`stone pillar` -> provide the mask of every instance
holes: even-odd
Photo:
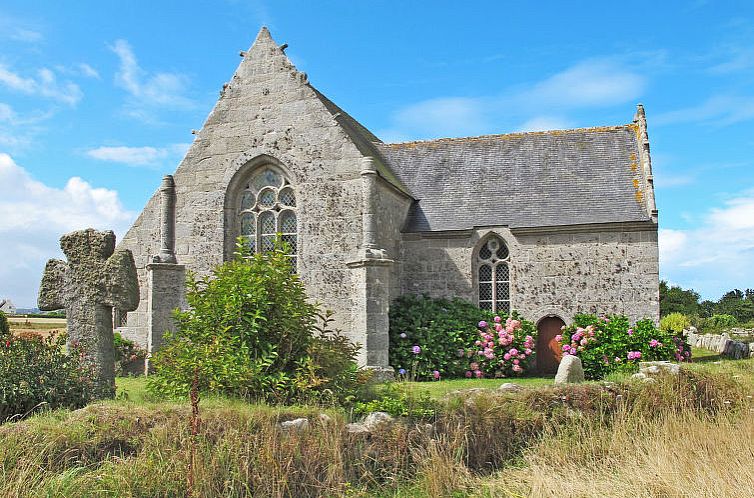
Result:
[[[353,332],[355,339],[362,347],[359,363],[373,370],[377,379],[384,380],[393,378],[394,373],[389,364],[388,352],[389,348],[389,333],[390,275],[394,260],[388,258],[385,250],[378,248],[377,203],[377,171],[372,157],[362,158],[362,186],[363,202],[362,207],[363,239],[357,258],[347,264],[353,270],[354,292],[354,328]]]
[[[159,256],[155,259],[159,258],[159,263],[177,263],[175,252],[175,205],[176,201],[175,184],[172,175],[165,175],[160,187],[161,207],[160,233],[161,245]]]
[[[160,189],[161,204],[160,209],[160,239],[161,243],[159,255],[153,257],[153,262],[147,265],[147,286],[148,290],[147,309],[147,345],[148,357],[145,371],[149,372],[149,357],[162,346],[165,332],[175,330],[173,315],[174,310],[185,308],[185,284],[186,274],[184,265],[178,265],[175,253],[175,209],[176,199],[175,184],[172,175],[166,175],[163,179]]]
[[[184,265],[165,263],[149,263],[147,267],[147,286],[148,290],[147,303],[147,345],[148,357],[161,347],[163,342],[163,337],[166,331],[175,331],[173,316],[174,309],[185,309],[185,284],[186,274]],[[149,359],[145,368],[149,371]]]
[[[362,169],[361,173],[362,179],[363,211],[362,217],[363,225],[363,241],[362,248],[368,253],[377,248],[377,230],[375,217],[376,207],[377,185],[376,186],[377,177],[377,171],[372,157],[366,157],[362,159]]]

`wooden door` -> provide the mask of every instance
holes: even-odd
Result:
[[[562,333],[561,328],[564,324],[564,321],[557,317],[545,317],[539,322],[536,355],[537,370],[542,374],[553,374],[557,372],[558,367],[562,354],[561,348],[555,340],[555,336]]]

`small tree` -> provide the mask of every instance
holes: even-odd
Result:
[[[175,312],[176,334],[168,334],[165,346],[152,357],[156,373],[147,380],[151,392],[173,396],[187,396],[198,369],[199,391],[285,402],[329,389],[355,370],[355,348],[347,341],[333,341],[331,336],[336,335],[326,331],[327,339],[315,337],[319,315],[318,307],[308,302],[302,283],[292,270],[290,258],[281,246],[267,253],[253,254],[239,241],[236,258],[217,267],[210,276],[198,279],[189,274],[187,294],[188,310]],[[348,366],[334,370],[330,367],[334,360]]]

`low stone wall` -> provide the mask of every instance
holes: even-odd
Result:
[[[728,333],[716,334],[698,334],[694,328],[686,333],[688,343],[692,346],[707,349],[719,353],[724,356],[733,359],[749,358],[750,357],[754,358],[754,343],[746,343],[732,339]]]

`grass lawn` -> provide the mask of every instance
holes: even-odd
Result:
[[[433,382],[400,382],[399,385],[403,388],[417,393],[423,391],[428,392],[432,398],[439,399],[453,391],[465,389],[479,388],[494,389],[507,382],[518,384],[525,387],[535,387],[553,384],[553,377],[520,377],[522,378],[498,379],[462,379],[444,380]],[[116,381],[116,388],[117,401],[128,402],[139,404],[158,402],[146,390],[146,377],[118,377]]]
[[[504,383],[508,382],[518,384],[525,387],[534,387],[553,384],[553,377],[521,377],[519,378],[491,379],[458,379],[423,382],[402,382],[399,384],[408,390],[415,391],[425,391],[429,393],[431,397],[438,399],[450,392],[465,389],[480,388],[495,389]]]
[[[432,398],[439,399],[453,391],[478,388],[495,389],[504,383],[508,382],[531,388],[553,385],[553,377],[521,377],[517,378],[493,379],[457,379],[423,382],[398,382],[401,388],[415,392],[427,392]],[[754,360],[733,360],[725,359],[717,353],[694,347],[692,353],[693,362],[689,364],[684,364],[684,368],[706,372],[725,372],[754,385]],[[143,403],[158,402],[150,396],[146,389],[146,377],[141,377],[116,378],[118,401],[131,402],[139,404]],[[605,379],[616,383],[630,376],[626,374],[615,374]]]

